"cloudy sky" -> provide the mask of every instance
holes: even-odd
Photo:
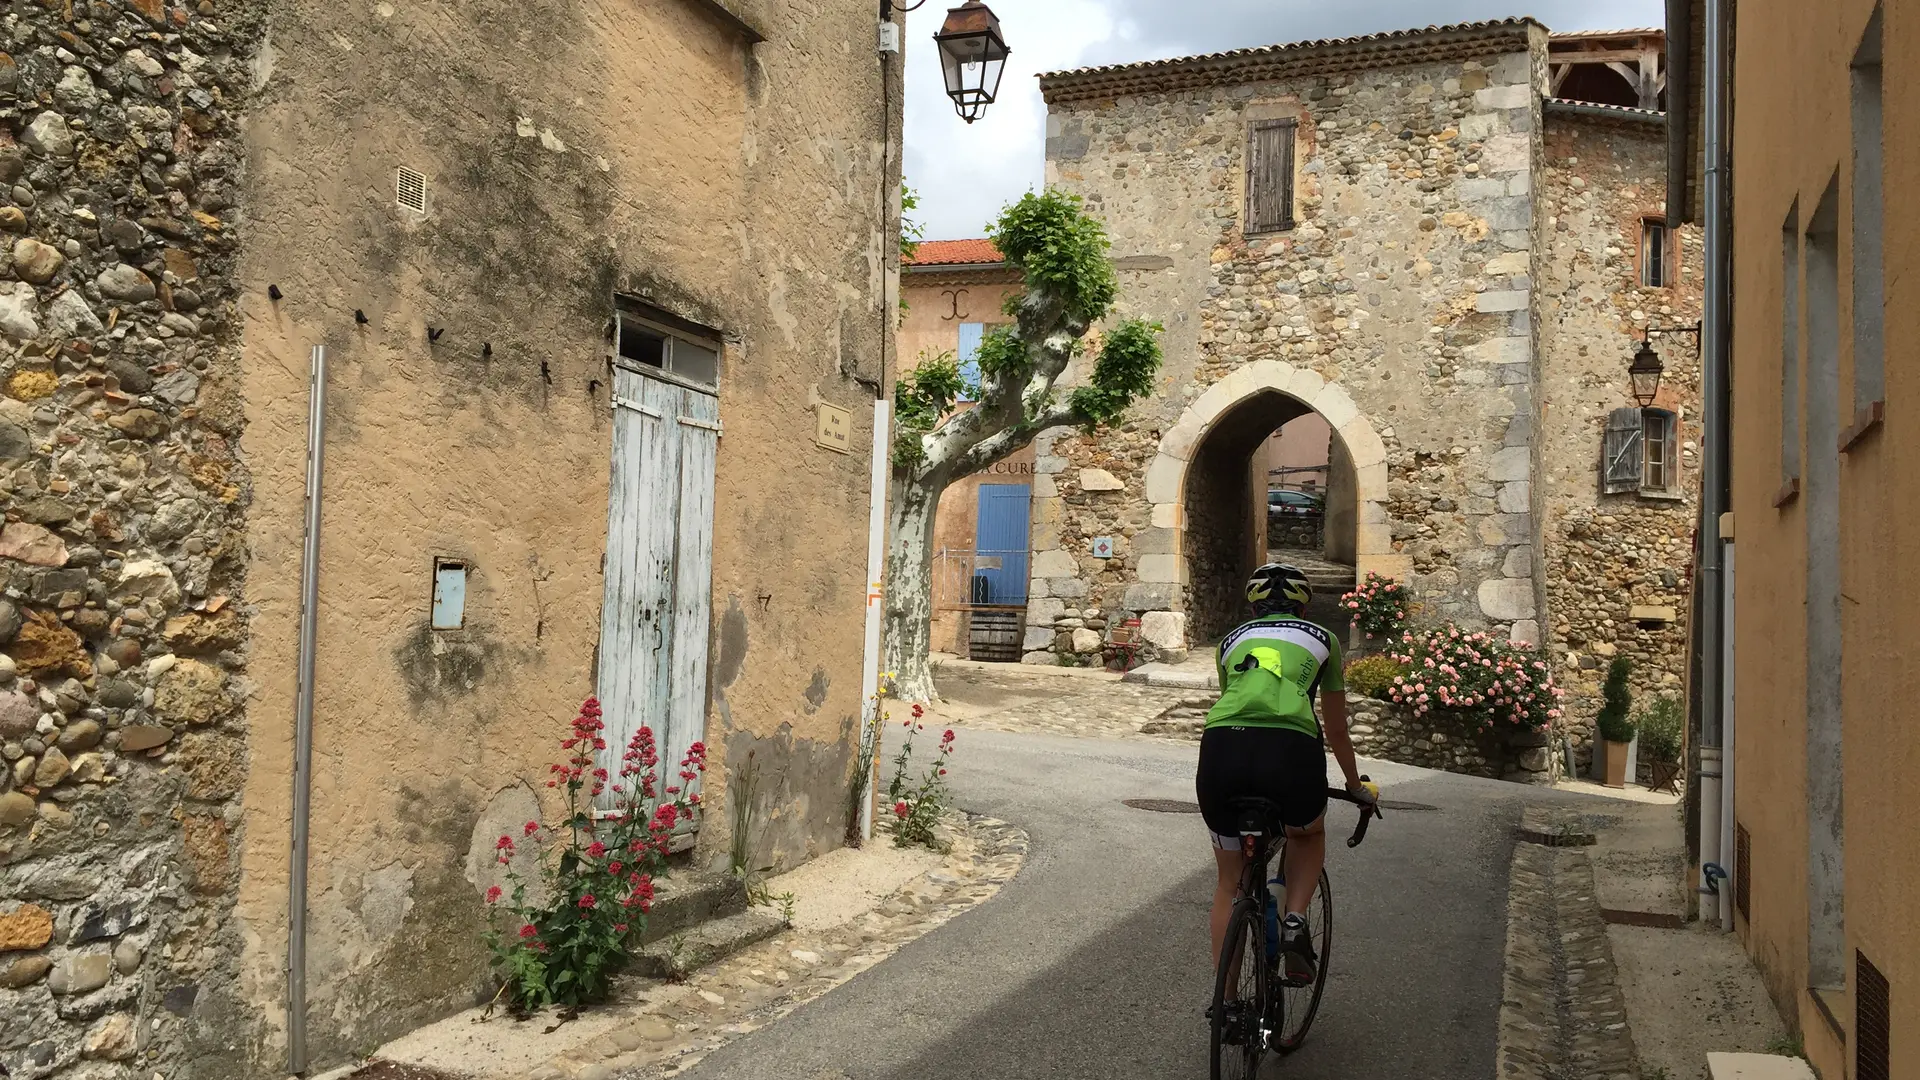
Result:
[[[906,178],[921,196],[920,217],[928,239],[977,237],[1002,205],[1040,184],[1043,175],[1045,110],[1034,76],[1041,71],[1170,57],[1300,40],[1355,35],[1423,25],[1500,18],[1528,12],[1557,31],[1657,26],[1663,22],[1663,0],[1277,0],[990,0],[1011,52],[998,100],[971,126],[959,121],[943,91],[936,49],[931,39],[954,0],[931,0],[907,17]]]

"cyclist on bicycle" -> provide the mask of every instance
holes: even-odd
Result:
[[[1255,617],[1229,634],[1219,647],[1218,664],[1221,697],[1206,716],[1196,780],[1197,798],[1215,847],[1218,876],[1211,921],[1212,958],[1220,954],[1245,863],[1234,799],[1258,797],[1277,803],[1287,836],[1284,872],[1286,891],[1280,941],[1289,983],[1312,983],[1317,963],[1305,917],[1324,864],[1327,797],[1326,749],[1330,747],[1345,777],[1347,791],[1367,804],[1377,799],[1378,787],[1360,778],[1348,732],[1340,647],[1333,633],[1300,617],[1312,595],[1306,574],[1293,566],[1269,563],[1254,571],[1245,591]],[[1315,695],[1321,699],[1321,719],[1315,716]]]

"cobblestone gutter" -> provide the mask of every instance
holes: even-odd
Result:
[[[1524,838],[1553,838],[1554,846],[1522,841],[1516,848],[1511,868],[1506,961],[1496,1074],[1502,1080],[1637,1080],[1636,1055],[1588,857],[1575,838],[1584,835],[1576,816],[1531,809],[1521,829]]]

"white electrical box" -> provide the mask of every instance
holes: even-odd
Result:
[[[900,28],[898,24],[890,21],[879,22],[878,31],[878,51],[883,54],[898,54],[901,48],[900,43]]]

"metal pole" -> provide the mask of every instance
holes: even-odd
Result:
[[[306,1038],[306,943],[312,729],[322,488],[326,379],[326,346],[317,345],[312,348],[305,513],[293,778],[292,823],[289,888],[288,985],[288,1067],[291,1074],[304,1075],[308,1065]]]
[[[871,755],[877,762],[879,666],[881,662],[882,613],[886,507],[889,455],[889,402],[883,397],[874,400],[874,442],[872,453],[867,573],[869,586],[866,601],[862,688],[863,699],[862,758]],[[862,782],[864,792],[860,814],[860,835],[864,841],[872,837],[874,767],[870,766]]]
[[[1727,371],[1729,253],[1727,241],[1726,102],[1726,0],[1706,0],[1704,10],[1703,132],[1703,222],[1705,234],[1704,316],[1702,329],[1705,469],[1702,497],[1701,587],[1702,653],[1700,816],[1700,860],[1725,866],[1727,852],[1721,851],[1723,743],[1725,723],[1726,642],[1729,636],[1725,616],[1721,514],[1729,509],[1730,476],[1729,399]]]

